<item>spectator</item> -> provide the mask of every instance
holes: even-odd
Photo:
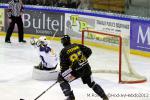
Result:
[[[80,5],[79,3],[78,9],[89,9],[90,8],[89,4],[90,6],[90,0],[81,0]]]
[[[67,7],[67,1],[65,0],[58,0],[55,5],[57,7]]]
[[[80,0],[67,0],[66,3],[66,8],[76,8],[74,9],[78,8],[79,3],[80,5]]]
[[[54,5],[54,1],[56,0],[43,0],[43,5],[49,6],[53,6]]]
[[[1,3],[7,3],[11,0],[0,0]]]

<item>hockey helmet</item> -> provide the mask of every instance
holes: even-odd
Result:
[[[68,35],[63,35],[62,39],[61,37],[61,44],[62,42],[63,46],[66,46],[72,43],[70,41],[70,36]]]

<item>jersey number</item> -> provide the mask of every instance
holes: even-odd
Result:
[[[70,55],[70,58],[71,62],[77,61],[81,63],[82,62],[86,61],[85,55],[84,57],[81,51],[76,52],[78,53],[72,53],[74,54]]]

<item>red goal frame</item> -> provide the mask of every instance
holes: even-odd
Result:
[[[118,77],[119,75],[118,79],[119,83],[130,83],[128,84],[137,83],[142,83],[146,81],[147,80],[130,81],[123,81],[121,77],[122,73],[121,69],[122,71],[122,37],[119,35],[105,33],[96,31],[88,30],[82,30],[82,40],[81,41],[84,46],[84,36],[85,32],[91,32],[96,34],[100,34],[108,36],[118,37],[119,41],[119,45],[118,43],[119,47],[118,49],[120,50],[118,50],[119,52],[118,51],[119,57],[119,63],[118,61],[119,66],[118,71],[119,69],[118,73],[119,73]]]

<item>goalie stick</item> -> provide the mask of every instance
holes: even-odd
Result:
[[[51,40],[49,41],[52,41],[54,38],[57,32],[56,30],[55,32],[51,38]],[[51,42],[50,42],[50,43],[51,43]]]

